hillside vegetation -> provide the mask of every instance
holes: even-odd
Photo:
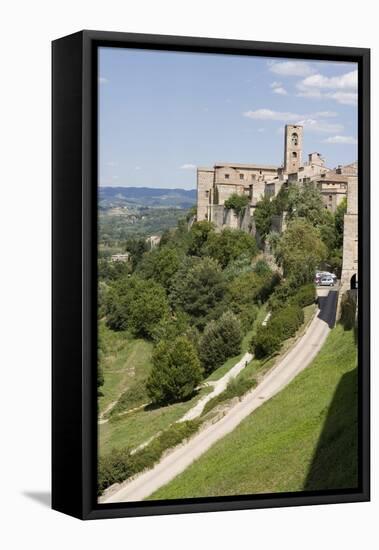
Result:
[[[253,413],[230,434],[217,443],[204,455],[173,481],[153,494],[149,499],[168,499],[245,494],[288,492],[307,490],[354,488],[357,484],[357,389],[356,348],[353,331],[345,331],[340,325],[332,330],[324,347],[310,366],[304,371],[284,390]]]

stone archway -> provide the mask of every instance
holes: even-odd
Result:
[[[350,281],[350,289],[353,290],[357,289],[358,287],[357,275],[358,274],[354,273],[351,278]]]

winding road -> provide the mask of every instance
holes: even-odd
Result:
[[[98,500],[102,503],[128,502],[139,501],[147,498],[158,489],[172,480],[203,454],[216,442],[235,429],[244,419],[265,402],[275,395],[291,382],[296,376],[310,364],[322,347],[331,329],[335,323],[338,291],[326,289],[318,289],[319,309],[303,336],[276,366],[268,372],[259,385],[228,411],[221,420],[205,428],[182,445],[175,448],[150,470],[146,471],[134,478],[116,486]]]

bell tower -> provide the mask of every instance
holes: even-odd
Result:
[[[288,174],[288,173],[292,173],[297,172],[302,164],[302,152],[303,130],[303,126],[299,125],[285,125],[284,163],[284,172]]]

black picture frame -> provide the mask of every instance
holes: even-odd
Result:
[[[262,42],[93,31],[86,30],[54,41],[52,45],[52,116],[53,243],[52,382],[52,508],[81,519],[89,519],[277,507],[366,501],[370,499],[370,205],[370,49]],[[97,265],[97,50],[99,46],[123,47],[156,50],[199,52],[357,62],[359,74],[358,124],[359,206],[359,264],[360,268],[359,315],[359,488],[355,490],[271,494],[233,497],[111,504],[98,504],[96,496],[97,442],[96,356],[97,319],[96,312]]]

